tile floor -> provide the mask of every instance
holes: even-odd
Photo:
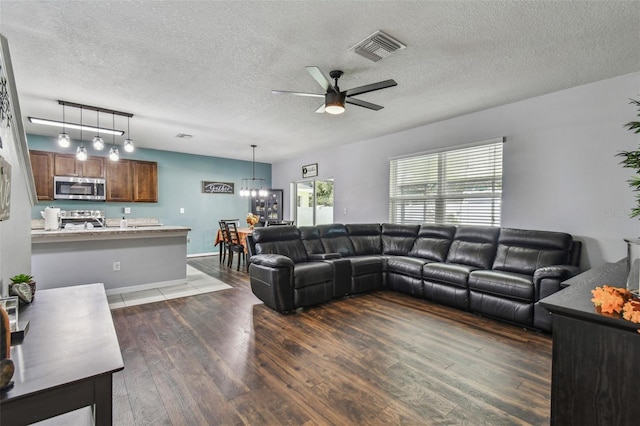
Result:
[[[136,292],[117,294],[108,296],[109,305],[111,309],[126,307],[190,296],[231,288],[232,287],[188,265],[187,266],[187,275],[185,283],[173,286],[144,290]]]

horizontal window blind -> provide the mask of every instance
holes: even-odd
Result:
[[[502,154],[503,142],[501,141],[468,147],[395,159],[390,160],[389,213],[391,223],[411,224],[422,223],[481,225],[500,226],[502,186]]]

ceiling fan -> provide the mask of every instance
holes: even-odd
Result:
[[[395,81],[391,79],[358,87],[343,91],[340,91],[338,84],[338,79],[343,75],[343,71],[337,70],[330,71],[330,77],[336,82],[332,84],[318,67],[312,66],[306,66],[307,70],[326,92],[325,94],[272,90],[272,94],[282,94],[299,96],[316,97],[324,98],[325,102],[314,112],[319,113],[342,114],[345,109],[344,104],[347,103],[377,111],[383,108],[382,106],[361,100],[353,98],[354,96],[398,85]]]

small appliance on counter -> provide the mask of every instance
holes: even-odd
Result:
[[[47,207],[41,213],[44,220],[44,230],[49,231],[57,231],[60,227],[60,218],[61,208]]]
[[[95,227],[105,227],[105,212],[101,210],[72,210],[64,211],[60,211],[60,217],[61,227],[64,229],[92,229]]]

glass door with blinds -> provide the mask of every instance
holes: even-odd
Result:
[[[502,174],[502,156],[503,138],[501,138],[472,146],[405,157],[390,160],[389,214],[391,223],[422,223],[484,225],[500,226],[501,214]]]
[[[312,180],[310,181],[303,181],[295,183],[295,189],[296,209],[295,213],[296,217],[295,222],[297,226],[310,226],[333,223],[334,193],[333,194],[334,185],[333,180]]]

